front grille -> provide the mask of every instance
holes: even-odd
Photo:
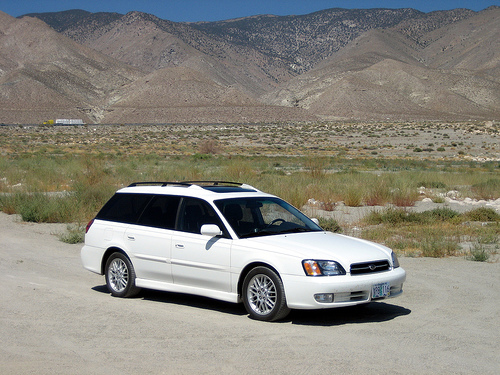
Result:
[[[352,264],[350,271],[351,275],[356,275],[363,274],[381,272],[390,270],[390,263],[386,260],[381,261],[377,261],[361,263]]]

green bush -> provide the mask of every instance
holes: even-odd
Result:
[[[49,223],[70,222],[73,218],[74,203],[70,196],[62,197],[52,197],[43,193],[36,193],[32,194],[26,194],[25,199],[21,202],[19,204],[17,211],[20,214],[23,221],[40,223],[44,222]]]
[[[327,231],[330,231],[336,233],[342,233],[342,229],[336,220],[332,218],[318,218],[320,227]]]
[[[476,243],[475,243],[470,251],[470,255],[469,255],[468,259],[473,260],[471,261],[485,262],[490,258],[490,254],[482,244]]]
[[[65,232],[59,235],[60,242],[61,241],[70,244],[75,244],[82,243],[84,242],[85,234],[85,228],[79,225],[68,225]]]
[[[373,211],[369,213],[365,220],[369,224],[375,225],[379,224],[383,224],[396,225],[406,223],[424,223],[422,215],[404,209],[396,208],[389,208],[383,211]]]
[[[405,224],[431,224],[437,222],[444,222],[449,221],[459,215],[458,213],[448,208],[438,208],[433,210],[421,212],[418,213],[398,208],[390,208],[383,211],[372,211],[365,220],[369,224],[375,225],[380,224],[388,224],[392,225]]]
[[[430,221],[448,221],[458,216],[460,214],[459,213],[449,208],[437,208],[430,211],[425,211],[420,214],[423,216],[428,216],[430,219]]]
[[[426,257],[433,257],[437,258],[442,257],[454,255],[457,253],[460,248],[459,242],[452,240],[448,239],[445,237],[430,237],[423,240],[421,244],[422,250],[422,255]]]
[[[481,207],[467,212],[461,215],[463,219],[467,221],[490,222],[496,222],[500,221],[500,215],[494,209],[485,207]]]

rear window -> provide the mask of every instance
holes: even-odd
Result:
[[[116,193],[103,207],[97,215],[96,219],[125,223],[136,223],[139,217],[147,204],[151,199],[153,195],[147,194]]]

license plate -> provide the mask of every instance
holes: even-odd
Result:
[[[381,298],[389,296],[390,292],[390,283],[386,282],[387,283],[383,283],[377,284],[372,286],[372,299]]]

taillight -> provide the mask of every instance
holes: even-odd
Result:
[[[94,219],[93,219],[89,221],[86,227],[85,233],[88,233],[89,230],[94,221]]]

